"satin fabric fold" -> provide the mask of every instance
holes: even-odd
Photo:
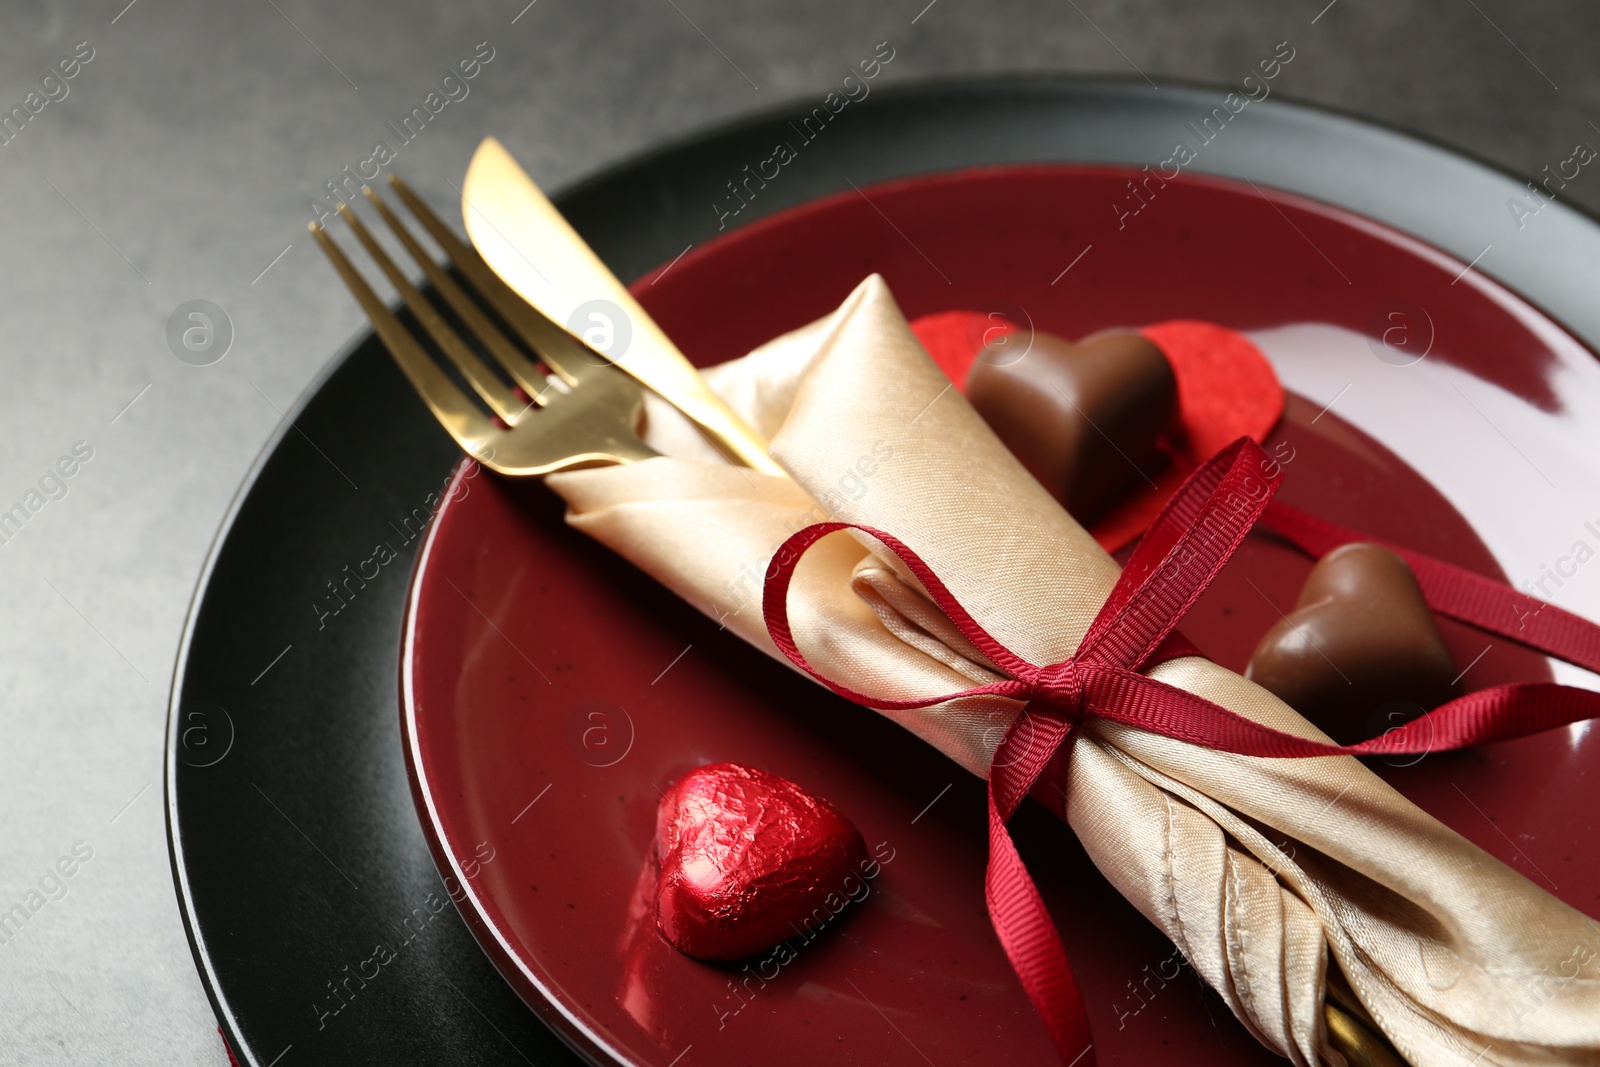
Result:
[[[1063,814],[1105,876],[1169,937],[1258,1039],[1299,1065],[1328,1062],[1321,1013],[1329,951],[1366,1012],[1414,1065],[1600,1063],[1600,927],[1407,802],[1352,757],[1278,761],[1212,751],[1112,723],[1091,720],[1073,745],[1065,776],[1034,795]],[[1072,653],[1118,575],[1117,565],[1022,469],[918,346],[880,278],[865,280],[832,315],[706,374],[712,386],[766,435],[792,482],[727,465],[676,412],[651,398],[646,439],[669,455],[637,465],[568,472],[547,479],[569,504],[569,521],[628,558],[744,639],[777,656],[760,615],[762,583],[772,552],[795,530],[828,518],[891,529],[916,549],[995,639],[1035,663],[1057,662]],[[812,665],[851,688],[885,697],[922,697],[995,681],[998,675],[925,597],[895,556],[841,532],[820,543],[800,564],[788,602],[795,637]],[[1020,705],[1002,697],[971,697],[921,710],[884,712],[980,776]],[[1286,733],[1324,740],[1324,735],[1260,687],[1201,658],[1163,663],[1149,674]]]

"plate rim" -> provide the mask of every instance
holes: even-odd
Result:
[[[529,972],[497,927],[484,920],[481,906],[466,907],[466,898],[477,899],[478,893],[446,844],[433,794],[426,788],[426,775],[415,718],[417,705],[414,692],[413,655],[420,602],[417,593],[441,527],[438,519],[456,498],[457,487],[470,477],[471,457],[462,456],[430,516],[426,533],[408,577],[400,637],[398,718],[400,725],[402,749],[409,789],[417,817],[431,857],[442,876],[447,868],[460,886],[464,897],[451,902],[469,928],[486,958],[507,983],[516,986],[504,973],[505,961],[514,961],[523,979],[540,992],[542,1004],[529,1004],[517,989],[518,996],[570,1049],[597,1067],[630,1061],[621,1059],[600,1033],[583,1019],[539,975]],[[499,945],[499,957],[482,945],[486,935]]]

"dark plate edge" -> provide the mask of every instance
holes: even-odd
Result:
[[[262,472],[293,425],[318,392],[356,350],[366,343],[370,330],[357,333],[313,377],[263,445],[231,499],[208,550],[189,603],[175,661],[169,698],[163,769],[163,785],[168,851],[183,928],[203,985],[231,1054],[242,1062],[257,1067],[260,1061],[251,1055],[236,1020],[223,997],[208,955],[203,949],[193,916],[192,896],[184,871],[178,831],[178,801],[175,777],[178,756],[182,685],[197,623],[214,568],[246,500]]]
[[[554,199],[577,199],[588,196],[637,167],[660,163],[689,147],[709,139],[752,131],[792,114],[797,103],[812,102],[815,94],[794,94],[779,103],[743,113],[732,118],[701,123],[595,169],[565,185]],[[881,91],[901,102],[967,87],[982,91],[1008,87],[1018,89],[1093,88],[1145,91],[1147,83],[1142,78],[1112,74],[1075,74],[1044,68],[993,73],[963,73],[885,85]],[[1501,178],[1524,184],[1530,179],[1493,160],[1436,136],[1349,109],[1274,90],[1274,97],[1260,101],[1270,109],[1294,112],[1334,122],[1358,132],[1378,133],[1398,143],[1419,146],[1456,161],[1466,161]],[[1233,92],[1232,85],[1181,78],[1164,79],[1161,92],[1172,90],[1173,97]],[[1600,227],[1600,210],[1592,211],[1568,201],[1557,200],[1550,205]],[[1226,178],[1227,174],[1196,167],[1195,172]],[[1109,164],[1143,163],[1149,160],[1102,160]],[[750,216],[753,220],[784,209],[776,207]],[[1034,163],[1062,163],[1061,159],[1039,158]]]
[[[637,168],[653,168],[670,162],[681,153],[714,141],[733,140],[792,115],[799,104],[814,103],[815,94],[796,94],[779,103],[726,120],[702,123],[603,166],[563,186],[557,200],[580,208],[584,200],[603,195],[611,182],[624,179]],[[1374,137],[1399,149],[1421,149],[1445,164],[1468,163],[1487,175],[1524,187],[1531,179],[1472,151],[1460,148],[1438,137],[1332,105],[1309,101],[1275,89],[1272,97],[1258,102],[1271,114],[1329,125],[1348,135]],[[1008,89],[1038,93],[1060,90],[1113,90],[1133,97],[1150,95],[1147,80],[1130,75],[1105,74],[1083,75],[1043,69],[994,73],[963,73],[886,85],[880,91],[899,105],[946,96],[965,87],[980,93]],[[1364,217],[1396,231],[1466,265],[1467,257],[1441,244],[1435,236],[1418,233],[1413,220],[1376,214],[1371,208],[1326,199],[1316,193],[1269,183],[1262,188]],[[1479,264],[1474,268],[1524,301],[1600,357],[1600,322],[1591,328],[1576,326],[1572,317],[1531,294],[1521,281]],[[1216,104],[1218,95],[1233,91],[1231,85],[1181,78],[1164,80],[1160,88],[1165,100],[1188,99]],[[1600,229],[1600,210],[1593,211],[1559,198],[1544,203],[1561,225]],[[963,166],[1003,166],[1017,163],[1143,165],[1151,159],[1098,157],[1092,161],[1034,155],[969,164]],[[733,229],[779,214],[797,204],[768,201],[740,218]],[[1238,182],[1244,179],[1225,169],[1215,169],[1209,160],[1183,169],[1185,173]],[[868,179],[873,184],[939,172],[940,168],[900,170]]]

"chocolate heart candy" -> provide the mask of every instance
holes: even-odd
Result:
[[[1456,669],[1412,572],[1401,556],[1375,544],[1355,543],[1337,548],[1319,561],[1309,575],[1295,610],[1267,631],[1252,654],[1245,676],[1273,692],[1340,743],[1355,743],[1396,724],[1375,714],[1386,705],[1433,707],[1452,697]]]
[[[698,768],[677,781],[664,796],[658,811],[656,848],[660,866],[656,892],[656,920],[661,933],[679,950],[698,959],[727,960],[752,955],[802,931],[827,923],[864,884],[860,876],[868,863],[863,839],[854,826],[830,805],[785,778],[734,763],[717,763]]]
[[[1040,331],[1020,358],[1014,336],[1001,339],[984,350],[970,368],[965,386],[968,399],[1017,458],[1081,523],[1093,523],[1128,493],[1144,486],[1166,460],[1157,442],[1173,420],[1177,406],[1176,380],[1162,350],[1135,332],[1108,332],[1074,343]]]

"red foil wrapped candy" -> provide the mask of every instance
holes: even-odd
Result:
[[[838,912],[868,863],[864,841],[854,826],[832,806],[785,778],[734,763],[715,763],[697,769],[680,778],[664,796],[658,812],[656,846],[660,866],[655,899],[656,924],[669,942],[685,954],[704,960],[730,960],[752,955],[796,934],[819,909],[825,917]]]

